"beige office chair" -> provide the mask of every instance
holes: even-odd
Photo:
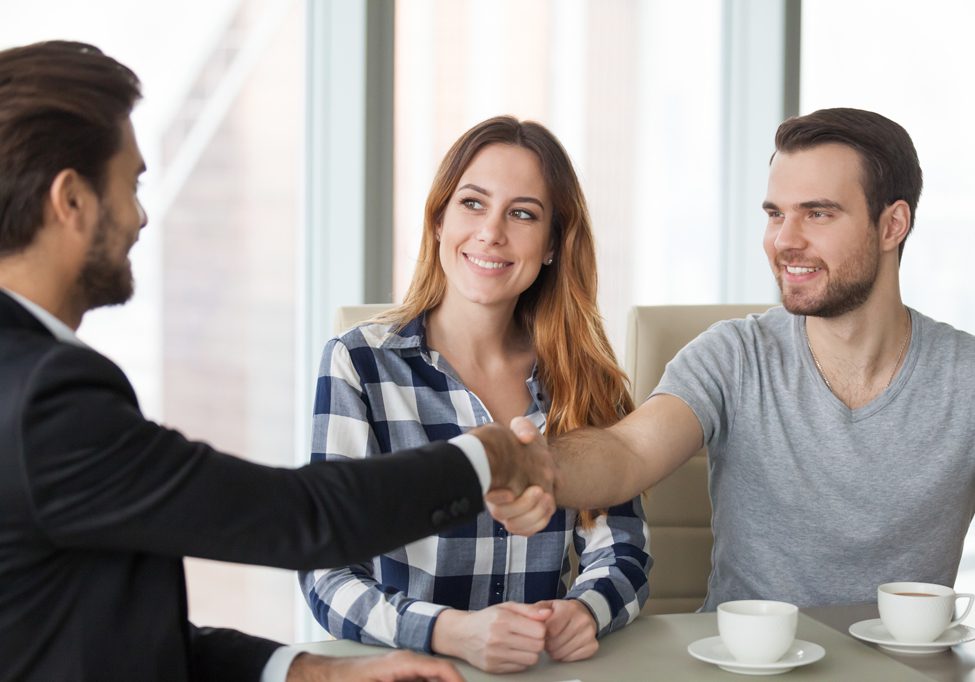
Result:
[[[655,561],[650,576],[650,598],[643,613],[675,613],[696,611],[705,599],[711,566],[712,533],[706,450],[702,449],[684,465],[663,481],[644,493],[644,505],[651,534],[651,551]],[[624,367],[632,383],[632,392],[637,405],[641,404],[656,386],[668,361],[685,345],[715,322],[765,311],[769,305],[689,305],[685,306],[637,306],[630,310]]]
[[[395,306],[391,303],[365,304],[345,306],[340,306],[336,311],[333,330],[336,335],[343,333],[358,324],[389,310]]]

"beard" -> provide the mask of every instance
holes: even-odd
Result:
[[[122,230],[107,211],[103,211],[77,281],[78,290],[87,310],[99,307],[123,304],[131,298],[134,292],[134,284],[130,261],[125,254],[117,260],[113,255],[113,240],[121,238]]]
[[[880,258],[875,239],[829,274],[825,292],[819,296],[801,294],[784,288],[780,270],[775,276],[782,295],[782,304],[791,314],[828,318],[837,317],[856,309],[866,302],[873,290],[879,271]]]

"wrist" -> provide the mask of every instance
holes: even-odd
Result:
[[[598,634],[600,627],[599,623],[594,610],[588,603],[581,599],[577,598],[567,598],[568,602],[575,605],[578,610],[587,614],[591,619],[597,633]]]
[[[286,682],[312,682],[337,682],[332,669],[332,661],[327,657],[302,652],[293,659],[287,673]]]
[[[503,454],[510,445],[508,435],[505,428],[495,423],[489,423],[473,429],[470,433],[479,439],[484,448],[490,471],[490,482],[489,489],[505,487],[510,477],[510,473],[503,464],[508,460]]]
[[[431,637],[431,650],[435,653],[460,658],[464,657],[457,644],[458,635],[466,618],[467,613],[456,609],[446,609],[436,616]]]

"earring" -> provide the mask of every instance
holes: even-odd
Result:
[[[545,265],[551,265],[553,262],[553,257],[552,259],[551,257],[542,262]]]

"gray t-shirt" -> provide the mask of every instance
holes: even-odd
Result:
[[[723,601],[746,598],[780,599],[803,606],[875,601],[877,584],[888,581],[911,580],[953,585],[975,500],[975,337],[911,310],[913,334],[901,369],[891,385],[868,405],[852,411],[829,391],[816,368],[804,335],[805,319],[777,307],[762,315],[718,323],[689,344],[669,364],[654,394],[669,393],[685,401],[699,418],[708,450],[715,545],[705,610],[712,610]]]

